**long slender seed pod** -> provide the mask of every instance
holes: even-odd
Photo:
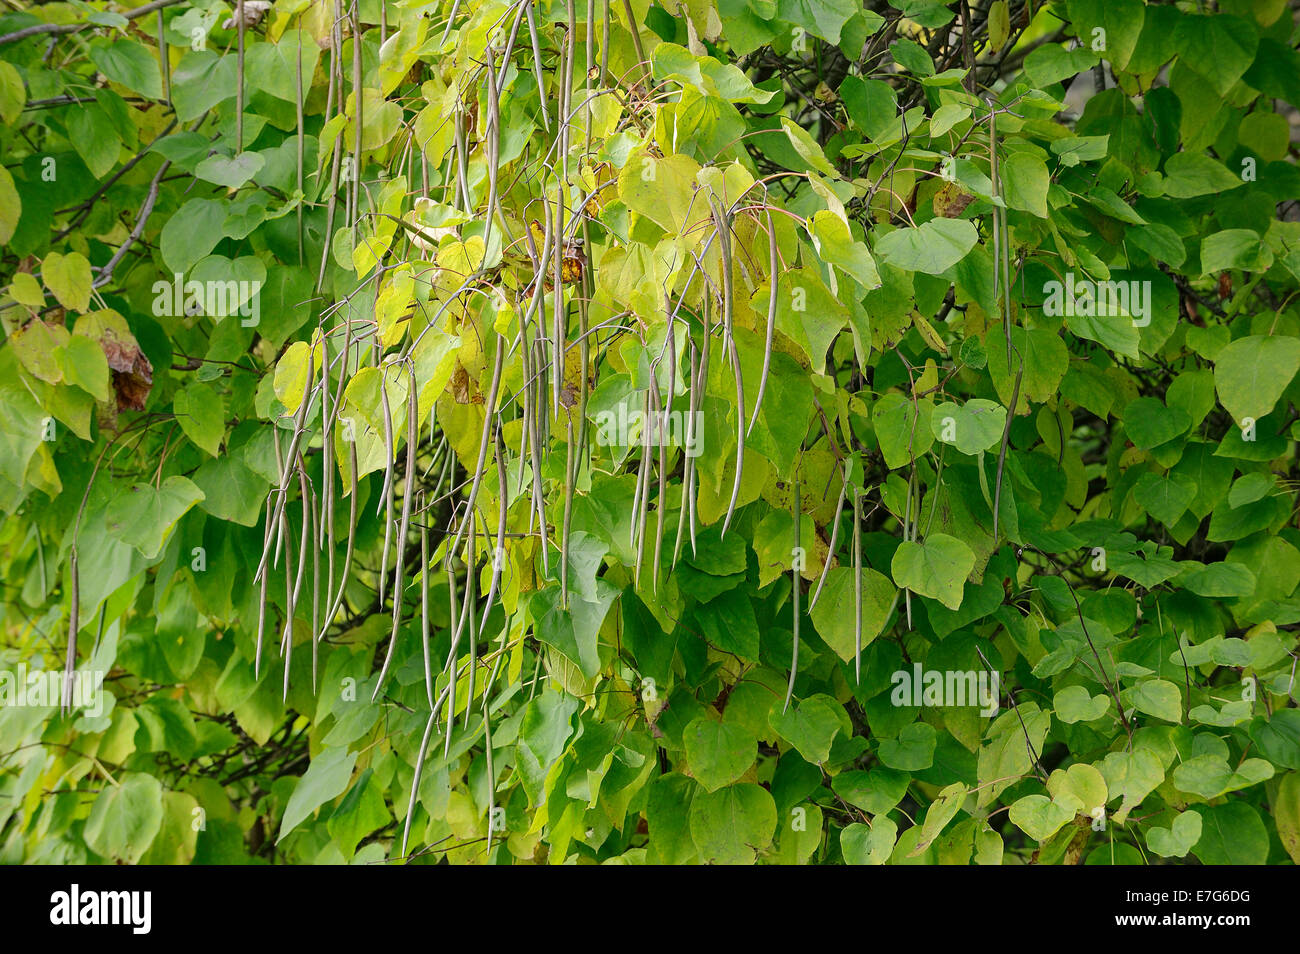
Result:
[[[334,496],[334,454],[333,431],[334,417],[337,412],[337,404],[331,404],[330,383],[330,364],[327,337],[322,333],[321,391],[322,409],[321,425],[322,455],[322,520],[320,524],[317,545],[322,548],[328,547],[330,555],[327,591],[332,590],[333,571],[332,567]]]
[[[610,43],[610,0],[602,0],[603,12],[600,75],[600,81],[602,88],[608,87],[608,51]]]
[[[536,393],[530,405],[531,415],[530,427],[532,431],[530,438],[530,447],[532,455],[533,487],[533,499],[540,537],[544,573],[549,575],[549,551],[545,497],[542,486],[541,467],[541,441],[539,437],[539,414],[542,403],[540,393]],[[541,344],[537,342],[540,353]]]
[[[704,312],[704,337],[700,361],[700,395],[696,410],[697,415],[702,409],[704,396],[707,393],[711,337],[710,300],[706,294]],[[691,486],[689,490],[689,507],[688,523],[692,548],[692,555],[696,555],[697,483],[698,485],[697,469],[693,464],[691,470]]]
[[[509,505],[506,469],[505,445],[502,439],[500,425],[498,421],[495,442],[499,488],[498,487],[498,525],[496,541],[492,556],[493,573],[488,594],[484,605],[480,629],[486,629],[487,619],[498,590],[505,558],[505,538]]]
[[[432,711],[433,705],[433,683],[430,648],[429,589],[428,577],[430,564],[429,559],[429,538],[427,521],[422,518],[420,526],[421,560],[420,574],[421,586],[421,634],[426,694]],[[421,510],[424,511],[424,497],[421,493]]]
[[[848,475],[847,466],[842,477],[842,484],[836,505],[835,514],[831,524],[832,530],[828,548],[828,553],[822,572],[819,577],[818,583],[809,601],[808,609],[811,614],[816,604],[829,573],[832,558],[836,551],[838,539],[840,521],[846,499],[848,484],[847,479]]]
[[[514,50],[519,29],[526,11],[527,0],[519,0],[507,43],[504,49],[500,68],[495,77],[495,87],[499,90],[504,86],[506,75]]]
[[[258,620],[255,651],[255,678],[260,678],[260,662],[264,638],[269,575],[264,573],[261,577],[260,582]],[[267,495],[266,514],[266,524],[264,536],[264,549],[270,545],[273,531],[273,503],[275,491],[271,490]]]
[[[293,562],[294,558],[292,538],[289,525],[288,510],[281,510],[281,525],[284,541],[286,600],[286,610],[281,639],[281,652],[284,662],[283,689],[283,699],[287,700],[292,648],[292,630],[295,611]]]
[[[321,593],[320,578],[320,545],[313,545],[312,550],[313,584],[312,593],[312,690],[315,695],[318,682],[319,645],[314,636],[320,626],[320,597]],[[313,492],[311,512],[313,533],[312,540],[318,539],[318,526],[320,522],[320,512],[317,497]]]
[[[487,846],[484,859],[485,863],[490,859],[492,846],[492,837],[496,821],[496,781],[491,730],[491,717],[488,705],[488,690],[491,684],[491,677],[484,693],[483,715],[485,734],[485,745],[484,749],[489,800]],[[492,675],[495,676],[495,668]]]
[[[429,745],[439,712],[445,700],[453,693],[456,680],[454,671],[453,677],[432,706],[417,758],[414,764],[414,773],[402,841],[401,856],[406,856],[411,824],[413,816],[424,765]]]
[[[656,516],[656,534],[655,543],[652,553],[652,568],[656,577],[662,534],[662,525],[665,509],[666,451],[663,430],[663,418],[660,418],[660,398],[656,375],[652,374],[650,380],[650,403],[651,411],[646,420],[647,440],[653,447],[657,442],[658,458],[658,488],[659,510]],[[646,499],[646,509],[643,519],[648,525],[648,504],[650,492],[649,479],[649,472],[647,472]],[[652,577],[651,586],[652,592],[657,591],[657,579]]]
[[[303,90],[301,13],[299,13],[297,28],[297,49],[295,66],[296,94],[295,100],[296,112],[296,179],[297,189],[300,194],[305,194],[304,183],[304,162],[305,140]],[[297,222],[299,266],[303,265],[305,244],[304,231],[304,209],[301,201],[297,206]]]
[[[483,427],[480,436],[479,449],[474,477],[466,506],[467,516],[472,514],[476,504],[492,432],[504,361],[504,338],[494,330],[493,334],[496,338],[495,358],[492,378],[486,402]],[[458,531],[449,549],[454,549],[459,544],[465,529],[465,522],[461,521]]]
[[[634,583],[639,586],[640,574],[644,560],[646,531],[648,518],[648,508],[651,454],[650,449],[650,428],[643,425],[642,444],[642,454],[638,482],[637,496],[635,500],[633,513],[636,555],[634,570]],[[651,403],[651,393],[647,392],[644,399],[643,422],[649,418]]]
[[[385,680],[393,659],[400,625],[404,588],[403,573],[407,534],[409,530],[411,507],[415,494],[415,479],[419,438],[416,381],[413,365],[408,365],[409,382],[407,404],[408,412],[407,419],[406,476],[394,568],[392,626],[388,650],[372,698],[373,702]]]
[[[564,253],[563,228],[564,186],[562,182],[554,209],[555,219],[553,250],[554,274],[553,280],[552,335],[551,395],[552,403],[552,415],[558,423],[562,409],[561,400],[561,390],[564,382],[567,347],[567,309],[564,299],[563,265]],[[563,136],[568,127],[566,123],[561,126]]]
[[[478,579],[477,562],[477,525],[476,516],[472,511],[469,516],[470,528],[466,546],[466,564],[467,568],[465,605],[467,610],[469,635],[469,679],[464,728],[468,731],[475,691],[475,681],[477,666],[477,621],[476,604]]]
[[[444,665],[444,671],[451,673],[448,716],[448,747],[450,742],[450,726],[454,719],[456,696],[456,671],[459,630],[454,630],[447,661]],[[444,560],[444,564],[448,579],[450,618],[454,620],[459,616],[458,603],[454,565],[454,551],[447,550]]]
[[[341,607],[343,601],[353,559],[357,524],[357,503],[359,494],[358,479],[358,462],[355,441],[349,441],[350,457],[350,511],[346,553],[337,592],[324,618],[324,622],[317,639],[324,638],[324,631],[331,623]]]
[[[385,461],[385,475],[377,514],[383,514],[385,531],[378,585],[378,600],[381,607],[384,601],[389,552],[392,542],[394,494],[395,446],[395,438],[390,404],[387,392],[388,379],[386,369],[382,375],[380,388],[383,413],[386,456]]]
[[[723,320],[724,334],[731,359],[737,392],[737,443],[735,471],[732,493],[720,535],[724,538],[734,513],[743,480],[744,444],[745,434],[743,377],[732,327],[733,287],[730,216],[726,214],[712,201],[716,228],[719,230],[723,289]]]
[[[769,304],[766,332],[764,360],[754,407],[747,431],[751,431],[759,415],[770,370],[778,300],[778,248],[773,219],[769,208],[766,213],[769,236],[769,249],[770,257],[769,280],[770,289]]]
[[[61,714],[65,714],[70,710],[73,696],[72,685],[75,668],[77,636],[79,630],[80,592],[77,547],[74,543],[70,549],[70,595],[69,632],[60,707]]]
[[[640,36],[639,29],[630,0],[623,0],[624,11],[628,22],[628,29],[632,36],[639,66],[641,67],[648,87],[650,80],[650,73],[647,59]]]
[[[560,592],[562,608],[568,610],[568,561],[575,478],[575,437],[571,416],[566,422],[566,436],[565,487],[561,537],[560,568],[561,587]]]
[[[243,153],[243,115],[245,107],[245,23],[244,0],[236,0],[237,60],[236,113],[235,117],[236,133],[236,154]]]
[[[401,852],[403,858],[407,854],[411,824],[414,816],[420,781],[437,715],[436,707],[431,706],[431,710],[421,742],[414,768],[414,773],[406,818],[404,823]]]
[[[861,683],[861,654],[863,630],[862,595],[862,572],[863,560],[861,522],[862,516],[860,494],[856,486],[853,491],[853,567],[855,578],[855,676],[857,683]]]
[[[793,694],[798,668],[798,662],[801,615],[801,574],[800,565],[802,561],[797,558],[801,543],[801,496],[799,478],[794,479],[794,506],[793,517],[795,561],[792,576],[793,630],[791,669],[783,711],[788,711]]]
[[[357,245],[360,216],[360,185],[362,174],[362,150],[364,121],[363,98],[363,43],[360,26],[359,8],[360,0],[354,0],[352,11],[354,123],[355,127],[352,174],[350,182],[351,188],[351,198],[349,219],[353,232],[353,246]]]
[[[300,498],[303,514],[303,528],[299,548],[299,562],[297,570],[293,594],[295,604],[299,604],[307,559],[307,551],[311,537],[310,502],[312,493],[304,462],[299,454],[299,470]]]
[[[699,388],[699,364],[696,346],[688,337],[688,341],[691,350],[690,393],[687,418],[685,428],[683,477],[681,481],[681,500],[678,525],[671,566],[675,568],[680,555],[687,516],[689,509],[690,487],[694,465],[694,420]]]
[[[525,0],[527,18],[533,55],[533,71],[538,90],[542,121],[544,129],[549,133],[550,129],[550,121],[546,104],[547,99],[543,73],[541,48],[534,10],[534,0]]]
[[[302,398],[295,418],[294,433],[287,456],[281,454],[279,439],[279,427],[274,428],[275,443],[278,469],[281,475],[276,494],[275,514],[272,521],[278,525],[287,500],[289,483],[300,442],[304,433],[314,382],[314,348],[310,348],[307,370]],[[253,577],[256,581],[265,571],[270,552],[269,542],[264,548],[258,569]],[[275,552],[277,561],[281,546],[280,536],[277,529]]]
[[[157,12],[157,37],[162,73],[164,100],[170,107],[171,104],[171,83],[169,50],[165,35],[165,26],[161,7]]]
[[[492,54],[490,45],[487,50],[487,97],[488,111],[485,148],[487,160],[488,178],[488,191],[486,217],[483,229],[483,240],[485,248],[490,247],[490,239],[494,222],[497,215],[498,193],[498,155],[500,128],[500,104]]]
[[[659,497],[655,544],[653,556],[653,585],[656,591],[661,569],[661,555],[667,510],[667,436],[665,432],[671,413],[674,396],[674,384],[676,376],[676,356],[674,322],[670,319],[668,323],[666,342],[669,363],[667,392],[663,415],[659,422]]]
[[[454,0],[444,33],[441,39],[441,44],[445,44],[450,33],[454,22],[460,7],[460,0]]]

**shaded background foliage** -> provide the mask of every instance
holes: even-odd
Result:
[[[1295,111],[1300,95],[1295,8],[1280,0],[1197,3],[776,0],[163,3],[47,3],[0,15],[0,270],[0,481],[4,671],[77,669],[104,681],[102,712],[36,697],[0,708],[0,857],[12,862],[895,863],[1289,863],[1300,858],[1300,718],[1294,698],[1300,547],[1294,516],[1300,330]],[[1000,674],[1000,713],[895,697],[893,674],[914,668]],[[699,457],[606,429],[654,406],[698,420]],[[1126,314],[1071,297],[1084,281],[1135,289]],[[189,280],[224,295],[224,308],[188,298]]]

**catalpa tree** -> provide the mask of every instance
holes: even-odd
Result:
[[[1297,13],[1283,0],[1161,4],[1129,0],[402,0],[107,0],[17,3],[0,16],[0,322],[0,633],[0,858],[9,862],[1131,864],[1300,862],[1300,713],[1295,705],[1300,537],[1294,518],[1300,407],[1300,171],[1296,169]]]

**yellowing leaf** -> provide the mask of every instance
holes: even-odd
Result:
[[[41,272],[43,281],[61,304],[70,311],[83,312],[88,309],[92,287],[92,277],[89,261],[77,251],[64,255],[52,251],[44,260]]]

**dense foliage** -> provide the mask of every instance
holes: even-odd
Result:
[[[1296,442],[1300,437],[1300,173],[1295,166],[1300,32],[1286,0],[1154,3],[1137,0],[432,0],[161,0],[145,4],[16,1],[0,19],[0,321],[0,634],[0,857],[9,862],[897,863],[1278,864],[1300,861],[1300,718],[1295,692],[1300,593]]]

